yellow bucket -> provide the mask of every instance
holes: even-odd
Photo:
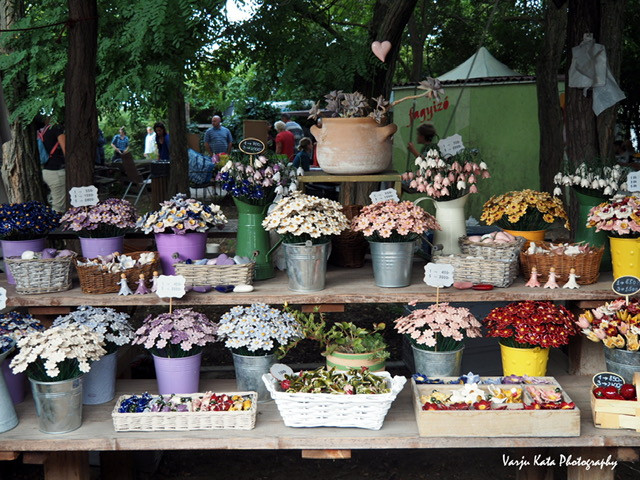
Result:
[[[546,230],[527,231],[505,230],[504,231],[514,236],[524,237],[526,240],[538,243],[544,241]]]
[[[503,371],[504,376],[515,375],[521,376],[525,375],[532,376],[545,376],[546,374],[549,352],[549,348],[543,348],[539,347],[531,348],[514,348],[506,346],[500,343]]]
[[[619,238],[609,237],[610,243],[614,279],[619,277],[628,275],[640,277],[640,239],[636,238]]]

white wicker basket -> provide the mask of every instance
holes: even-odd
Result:
[[[223,392],[230,396],[235,395],[250,396],[252,402],[251,409],[244,411],[217,411],[195,412],[154,412],[122,413],[118,412],[121,402],[133,395],[124,395],[119,397],[112,412],[114,427],[116,431],[160,431],[193,430],[228,429],[251,430],[255,427],[257,411],[257,392]],[[203,393],[179,395],[182,397],[194,398],[203,396]]]
[[[376,372],[376,375],[384,377],[391,392],[386,394],[365,394],[351,395],[296,393],[287,393],[280,391],[279,382],[270,374],[264,374],[262,379],[275,402],[286,426],[293,427],[352,427],[379,430],[392,403],[405,384],[407,378],[399,376],[391,377],[388,372]]]

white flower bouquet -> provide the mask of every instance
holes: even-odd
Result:
[[[568,186],[583,194],[600,197],[606,197],[614,195],[619,189],[626,190],[626,179],[629,169],[616,164],[612,166],[604,165],[600,163],[587,163],[583,162],[573,170],[565,165],[562,172],[558,172],[554,177],[555,188],[553,194],[557,196],[562,194],[562,186]]]
[[[26,371],[28,377],[37,381],[52,382],[72,379],[90,371],[90,363],[98,360],[107,353],[104,348],[104,337],[99,333],[95,332],[84,326],[73,324],[63,327],[53,327],[41,332],[34,332],[20,339],[18,343],[19,353],[12,359],[10,366],[15,374]]]

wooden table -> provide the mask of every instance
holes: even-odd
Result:
[[[402,181],[401,176],[396,170],[388,170],[377,174],[361,175],[336,175],[328,174],[321,170],[312,170],[297,178],[303,193],[305,188],[305,183],[344,183],[344,198],[349,199],[351,195],[349,190],[352,183],[373,182],[393,182],[399,198],[401,198],[402,192]]]

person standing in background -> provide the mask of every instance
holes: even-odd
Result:
[[[170,143],[169,135],[166,130],[166,128],[162,122],[155,122],[153,129],[155,132],[156,144],[158,152],[158,156],[159,160],[164,161],[170,161],[170,155],[169,151]]]
[[[233,139],[232,135],[229,129],[221,125],[221,117],[217,115],[212,117],[212,127],[206,130],[204,137],[204,144],[207,151],[211,156],[223,153],[229,154],[231,152]]]
[[[294,136],[294,145],[299,145],[300,140],[304,137],[304,133],[303,129],[300,124],[292,120],[290,114],[286,112],[281,114],[281,121],[284,122],[286,126],[286,130],[290,131]]]
[[[119,128],[119,134],[115,135],[111,143],[114,149],[114,153],[112,158],[112,162],[116,163],[120,163],[122,154],[128,152],[129,148],[129,138],[126,134],[125,127],[123,126]]]
[[[297,168],[301,167],[305,171],[309,171],[312,163],[313,144],[311,139],[307,137],[303,137],[300,141],[298,148],[299,152],[295,156],[293,163],[293,167],[297,169]]]
[[[293,133],[290,131],[286,130],[286,126],[283,121],[279,121],[274,124],[275,129],[278,132],[275,139],[276,145],[276,154],[282,154],[286,155],[289,161],[293,161],[294,156],[295,152],[294,151],[295,139]]]
[[[43,166],[43,179],[50,191],[52,208],[57,212],[62,213],[66,212],[66,177],[65,164],[66,138],[63,126],[55,124],[52,126],[46,125],[42,130],[43,132],[42,141],[46,150],[49,154],[48,160]]]
[[[105,165],[105,154],[104,145],[106,144],[106,140],[104,136],[103,131],[98,127],[97,149],[96,156],[96,165]]]
[[[153,130],[153,128],[149,126],[147,129],[147,133],[145,137],[144,158],[148,159],[155,154],[157,149],[156,146],[156,134]]]
[[[421,152],[418,152],[413,142],[409,142],[407,146],[412,155],[416,157],[426,155],[426,151],[433,148],[437,148],[437,146],[433,144],[433,139],[437,134],[435,128],[431,123],[425,123],[420,125],[417,129],[417,135],[416,140],[418,144],[424,145]]]

